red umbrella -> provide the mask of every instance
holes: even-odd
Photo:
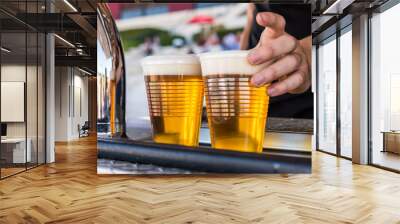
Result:
[[[192,24],[212,24],[214,22],[214,18],[212,16],[202,15],[198,15],[196,16],[195,16],[191,19],[187,22],[189,23]]]

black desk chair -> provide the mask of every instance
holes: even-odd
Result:
[[[89,132],[90,128],[89,121],[85,121],[85,122],[82,126],[78,125],[79,138],[83,137],[87,137],[89,136]]]

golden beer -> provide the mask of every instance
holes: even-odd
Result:
[[[203,93],[204,89],[202,80],[200,64],[196,56],[185,55],[183,56],[153,56],[145,58],[142,63],[145,76],[145,80],[149,109],[153,132],[153,140],[158,143],[176,144],[188,146],[198,146],[199,140],[199,133],[201,122],[201,116],[203,101]]]
[[[252,75],[264,68],[267,64],[255,66],[251,65],[247,62],[247,51],[226,51],[228,52],[211,53],[207,53],[200,55],[204,80],[207,112],[212,147],[219,149],[228,149],[246,152],[262,152],[268,107],[269,99],[266,86],[260,87],[251,86],[250,80]]]

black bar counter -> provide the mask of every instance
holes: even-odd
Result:
[[[176,145],[158,144],[148,141],[137,141],[126,138],[98,138],[98,158],[121,161],[127,161],[132,163],[147,164],[153,164],[159,166],[184,169],[198,172],[221,173],[311,173],[311,152],[301,151],[269,149],[265,149],[263,153],[249,153],[226,150],[215,150],[206,145],[202,145],[197,148],[187,147]]]

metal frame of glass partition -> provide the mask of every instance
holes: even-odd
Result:
[[[21,170],[7,175],[4,175],[2,166],[0,166],[0,179],[4,179],[37,167],[46,163],[47,159],[47,155],[46,151],[47,147],[47,118],[47,98],[47,80],[46,82],[47,74],[47,33],[43,32],[32,27],[17,18],[14,18],[23,24],[24,30],[8,31],[0,30],[0,46],[3,46],[2,40],[3,35],[11,33],[16,34],[25,35],[24,45],[25,61],[24,68],[25,66],[24,97],[24,113],[25,145],[24,143],[25,151],[25,167],[21,167]],[[37,46],[34,49],[34,53],[36,57],[36,61],[31,62],[36,69],[32,74],[35,74],[36,86],[34,85],[36,96],[36,122],[33,120],[33,130],[36,131],[36,135],[30,138],[35,138],[36,144],[35,151],[36,149],[36,162],[28,164],[28,155],[27,151],[28,145],[28,110],[27,106],[28,102],[28,91],[27,93],[28,78],[28,35],[31,34],[33,38],[33,44]],[[39,12],[39,3],[44,3],[46,2],[37,0],[33,1],[20,1],[25,4],[25,17],[28,13],[27,6],[28,3],[36,3],[36,12]],[[2,79],[3,56],[0,52],[0,83]],[[41,64],[41,84],[42,91],[39,95],[39,67]],[[42,112],[39,111],[39,101],[41,101]],[[1,12],[0,13],[8,13],[4,9],[0,8]],[[2,144],[0,144],[0,157],[1,159],[2,148]],[[41,132],[39,132],[39,120],[41,123]],[[40,134],[42,138],[40,143],[39,139]],[[39,157],[40,151],[42,153],[40,159]],[[40,65],[40,57],[42,61]],[[42,45],[41,48],[38,46]],[[45,10],[47,11],[47,6]],[[1,104],[0,109],[1,111]]]
[[[373,13],[382,13],[398,4],[400,4],[400,0],[389,0],[373,10],[368,11],[368,144],[368,165],[370,165],[382,169],[397,173],[400,173],[400,170],[395,169],[382,165],[377,164],[373,162],[373,141],[372,118],[372,95],[373,91],[372,84],[372,31],[372,23]]]

